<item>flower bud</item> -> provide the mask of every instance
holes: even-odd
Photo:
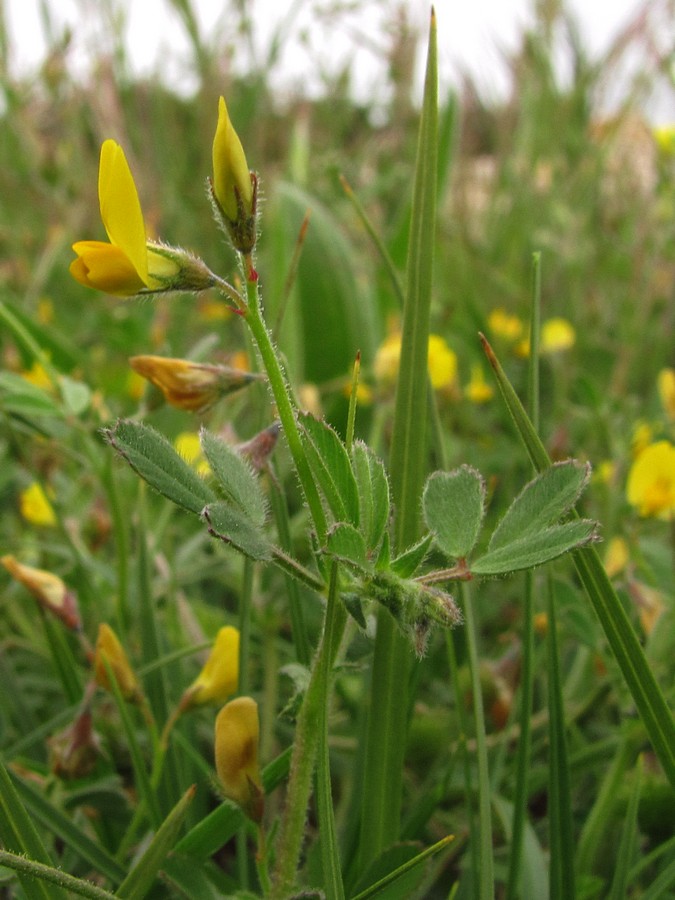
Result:
[[[213,179],[210,192],[217,217],[225,228],[235,248],[245,254],[250,253],[255,245],[256,231],[257,182],[255,175],[250,172],[241,142],[231,123],[224,98],[220,96],[218,123],[213,144]]]
[[[57,776],[64,779],[72,779],[84,777],[91,773],[101,752],[100,740],[92,727],[92,716],[90,711],[87,707],[77,717],[74,721],[64,729],[48,739],[50,769]]]
[[[215,764],[221,786],[226,797],[239,805],[244,813],[256,823],[260,823],[263,815],[264,799],[258,760],[259,725],[257,704],[251,697],[240,697],[231,701],[223,707],[216,718],[215,729]]]
[[[63,581],[57,576],[50,572],[21,564],[11,555],[2,556],[0,561],[12,576],[27,588],[43,608],[58,618],[70,629],[78,630],[82,627],[75,594],[68,589]]]
[[[178,408],[201,413],[213,406],[219,399],[244,387],[253,381],[260,380],[263,376],[218,365],[195,363],[184,359],[168,358],[150,355],[134,356],[129,361],[132,368],[162,391],[167,403]]]
[[[239,666],[239,631],[231,626],[225,626],[219,630],[208,658],[199,675],[185,692],[180,703],[181,710],[184,711],[194,706],[212,703],[222,704],[237,691]]]
[[[53,526],[57,524],[56,515],[47,495],[39,482],[34,482],[22,491],[19,498],[21,515],[28,522],[37,526]]]
[[[94,659],[94,673],[97,684],[106,690],[111,691],[108,671],[108,667],[114,676],[124,699],[130,702],[139,702],[142,696],[140,684],[131,666],[124,650],[114,631],[105,623],[100,623],[99,628]]]

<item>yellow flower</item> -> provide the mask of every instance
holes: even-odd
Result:
[[[613,578],[624,570],[629,560],[629,550],[626,541],[620,537],[614,537],[609,542],[605,553],[604,564],[606,572],[609,578]]]
[[[675,422],[675,369],[671,368],[664,368],[659,373],[657,377],[657,384],[660,400],[664,410],[668,418],[671,422]]]
[[[220,96],[218,122],[212,149],[213,172],[212,195],[217,210],[220,214],[236,249],[243,253],[250,253],[255,243],[256,233],[255,219],[256,209],[256,179],[249,169],[241,142],[231,123],[224,98]]]
[[[69,590],[61,578],[48,571],[39,569],[19,563],[14,556],[6,555],[1,558],[0,562],[14,578],[26,587],[42,607],[57,617],[69,628],[77,631],[81,626],[81,622],[74,593]]]
[[[239,805],[247,816],[257,823],[262,821],[264,799],[258,760],[259,726],[257,703],[250,697],[240,697],[231,701],[220,710],[215,722],[215,760],[216,770],[225,796]]]
[[[130,664],[126,654],[115,632],[105,623],[100,623],[99,628],[94,659],[94,673],[97,684],[107,690],[111,690],[108,674],[108,666],[112,672],[125,700],[132,702],[140,701],[142,694],[139,682]]]
[[[199,675],[185,692],[180,703],[182,712],[196,705],[211,703],[224,703],[226,699],[236,693],[238,684],[239,660],[239,631],[231,626],[225,626],[219,630],[210,654]]]
[[[177,452],[191,465],[197,470],[198,474],[203,476],[208,475],[211,471],[207,461],[203,457],[201,445],[198,432],[181,432],[176,438],[174,442],[174,446]]]
[[[543,354],[550,354],[564,351],[569,349],[574,346],[576,339],[576,334],[574,328],[568,320],[560,317],[556,317],[543,322],[541,330],[540,351]]]
[[[653,135],[660,152],[665,156],[675,156],[675,125],[670,125],[660,126],[653,129]]]
[[[214,284],[213,276],[201,261],[182,251],[147,240],[145,226],[137,190],[123,150],[114,140],[106,140],[101,147],[98,188],[101,217],[110,242],[80,241],[72,245],[77,257],[70,265],[70,272],[77,281],[86,286],[120,296],[130,296],[143,292],[154,292],[172,290],[202,290]]]
[[[262,376],[217,365],[200,364],[181,359],[145,355],[130,358],[129,362],[133,369],[160,389],[168,403],[178,408],[203,413],[221,398],[245,386],[255,380],[259,380]]]
[[[35,386],[50,392],[53,388],[53,384],[52,380],[47,373],[45,369],[39,362],[35,361],[29,370],[25,370],[21,374],[24,379]]]
[[[511,341],[515,341],[521,336],[523,329],[522,321],[517,316],[509,314],[502,308],[500,307],[493,310],[488,317],[488,327],[493,334]]]
[[[642,421],[638,421],[634,427],[631,442],[631,452],[634,459],[638,457],[643,450],[652,442],[654,436],[652,427],[649,423]]]
[[[24,519],[34,525],[41,526],[53,526],[58,522],[53,508],[42,486],[37,482],[33,482],[31,485],[20,493],[20,512]]]
[[[595,468],[593,474],[593,480],[600,483],[610,485],[613,483],[616,475],[617,468],[615,462],[611,460],[602,460]]]
[[[675,514],[675,446],[665,439],[648,445],[634,461],[629,472],[626,489],[628,502],[637,508],[639,515],[667,518]]]
[[[465,387],[465,396],[472,402],[476,404],[481,404],[490,400],[494,394],[494,390],[492,386],[485,381],[484,374],[481,366],[479,364],[472,366],[470,383]]]
[[[430,333],[428,341],[428,370],[431,383],[434,390],[449,389],[455,385],[457,378],[457,356],[449,347],[443,337]]]
[[[457,357],[443,338],[435,334],[430,334],[428,342],[428,371],[432,386],[435,390],[448,389],[455,387],[457,376]],[[374,371],[377,381],[386,386],[391,385],[395,382],[398,372],[400,360],[402,337],[401,332],[397,331],[388,335],[377,350],[374,362]]]

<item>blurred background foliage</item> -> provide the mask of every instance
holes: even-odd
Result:
[[[266,72],[276,49],[243,75],[232,62],[252,27],[243,3],[231,3],[231,34],[222,47],[200,38],[188,0],[173,0],[193,44],[194,96],[182,97],[157,79],[133,77],[121,38],[99,56],[89,79],[72,76],[69,33],[57,33],[38,72],[18,77],[9,71],[7,31],[0,31],[0,298],[73,389],[73,406],[57,413],[19,393],[11,375],[24,376],[53,396],[32,351],[3,323],[0,338],[4,382],[0,383],[0,546],[26,561],[58,572],[78,589],[87,631],[115,611],[120,589],[119,540],[107,485],[113,460],[96,435],[100,425],[139,413],[172,438],[199,425],[189,414],[166,407],[130,374],[127,357],[145,352],[222,363],[246,348],[244,330],[216,295],[124,302],[87,292],[68,275],[72,241],[103,236],[96,194],[99,145],[111,136],[126,149],[150,233],[195,252],[224,277],[237,279],[234,258],[212,221],[205,194],[219,94],[223,94],[264,193],[258,266],[267,313],[302,403],[344,427],[346,385],[356,350],[362,350],[363,398],[356,429],[385,458],[392,407],[391,382],[376,369],[378,349],[397,328],[398,301],[389,276],[338,176],[346,176],[403,279],[417,116],[412,86],[419,44],[402,4],[394,4],[382,52],[390,83],[388,106],[375,111],[352,97],[350,70],[327,76],[316,96],[278,95]],[[454,89],[442,84],[439,202],[432,329],[455,356],[456,367],[436,391],[450,465],[471,462],[487,476],[495,519],[529,476],[529,466],[497,395],[469,389],[488,377],[477,334],[488,333],[515,387],[524,391],[532,252],[543,251],[542,317],[567,321],[542,358],[542,435],[553,457],[590,459],[596,472],[583,512],[601,520],[607,548],[618,537],[626,554],[613,575],[643,632],[654,666],[672,691],[673,570],[666,522],[638,518],[625,499],[625,480],[637,448],[672,434],[675,413],[658,391],[658,372],[672,365],[675,310],[675,139],[672,127],[655,131],[640,109],[655,81],[672,86],[672,58],[657,56],[647,18],[637,18],[600,60],[589,58],[563,3],[536,3],[534,24],[508,61],[512,89],[505,101],[486,100],[468,76]],[[147,497],[153,592],[166,625],[167,646],[205,640],[236,608],[240,565],[157,497]],[[563,572],[558,575],[573,756],[600,739],[611,741],[629,702],[606,667],[599,627]],[[0,605],[0,642],[13,652],[1,664],[3,684],[24,684],[0,693],[3,743],[10,748],[58,705],[61,690],[36,664],[49,658],[41,624],[11,586]],[[519,582],[488,583],[481,594],[485,687],[493,735],[508,723],[518,676]],[[411,733],[409,791],[433,781],[449,732],[458,737],[441,649],[435,646],[420,666],[419,711]],[[263,692],[291,692],[277,681],[278,666],[292,659],[281,583],[266,572],[255,585],[261,598],[251,681]],[[207,415],[209,425],[243,441],[271,421],[264,388],[256,386]],[[348,759],[363,686],[358,670],[342,678],[335,737]],[[630,52],[646,60],[614,113],[602,113],[602,90]],[[34,480],[42,484],[57,516],[50,525],[22,513],[21,494]],[[115,464],[118,497],[124,516],[135,522],[136,480]],[[458,800],[451,789],[425,836],[456,827]],[[286,287],[300,225],[309,209],[309,227],[289,296]],[[570,54],[570,77],[562,79],[552,64],[554,35]],[[263,754],[288,738],[288,725],[267,722]],[[24,764],[46,776],[46,751],[35,741]],[[591,755],[579,766],[597,786],[605,760]],[[575,809],[581,822],[590,804],[582,778],[575,785]],[[544,817],[543,784],[530,803],[533,820]],[[663,812],[654,800],[648,834],[663,828]],[[179,685],[190,682],[184,661],[172,664]],[[339,816],[351,803],[347,787],[337,795]],[[359,637],[351,650],[353,662],[368,649]],[[204,745],[210,740],[205,716],[200,733]],[[98,825],[102,841],[115,824]],[[138,599],[131,588],[130,625]]]

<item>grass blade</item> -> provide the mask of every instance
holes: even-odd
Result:
[[[574,552],[573,556],[579,577],[589,597],[639,713],[642,718],[655,751],[671,784],[675,787],[675,722],[664,695],[659,686],[650,667],[637,635],[614,589],[594,548],[588,547]],[[551,464],[546,450],[487,340],[481,337],[487,357],[493,369],[505,402],[533,463],[539,472]]]
[[[403,314],[402,343],[390,464],[392,495],[397,514],[395,547],[399,550],[413,544],[419,535],[419,503],[425,477],[428,452],[426,440],[419,437],[426,431],[426,396],[420,402],[420,384],[426,395],[428,342],[436,206],[438,131],[436,22],[432,10],[423,104],[420,124],[408,256],[407,288]],[[369,723],[367,732],[360,844],[360,864],[363,868],[397,837],[399,825],[402,784],[403,754],[409,709],[407,699],[411,652],[389,615],[380,610],[373,663]]]

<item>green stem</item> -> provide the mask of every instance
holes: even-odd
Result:
[[[489,776],[484,712],[480,679],[479,658],[477,643],[477,630],[469,588],[466,583],[460,583],[460,592],[465,620],[465,626],[469,664],[471,677],[478,773],[479,809],[479,846],[478,895],[481,900],[494,900],[494,883],[491,808],[491,789]]]
[[[277,408],[277,412],[313,519],[319,541],[323,543],[326,531],[326,520],[319,496],[303,447],[295,416],[295,411],[291,402],[287,381],[272,342],[271,336],[263,320],[257,281],[249,278],[246,283],[248,304],[245,318],[260,353]]]
[[[70,895],[75,895],[96,900],[114,900],[115,895],[101,888],[90,882],[71,876],[63,871],[2,849],[0,849],[0,865],[5,866],[23,875],[46,882],[68,891]]]

